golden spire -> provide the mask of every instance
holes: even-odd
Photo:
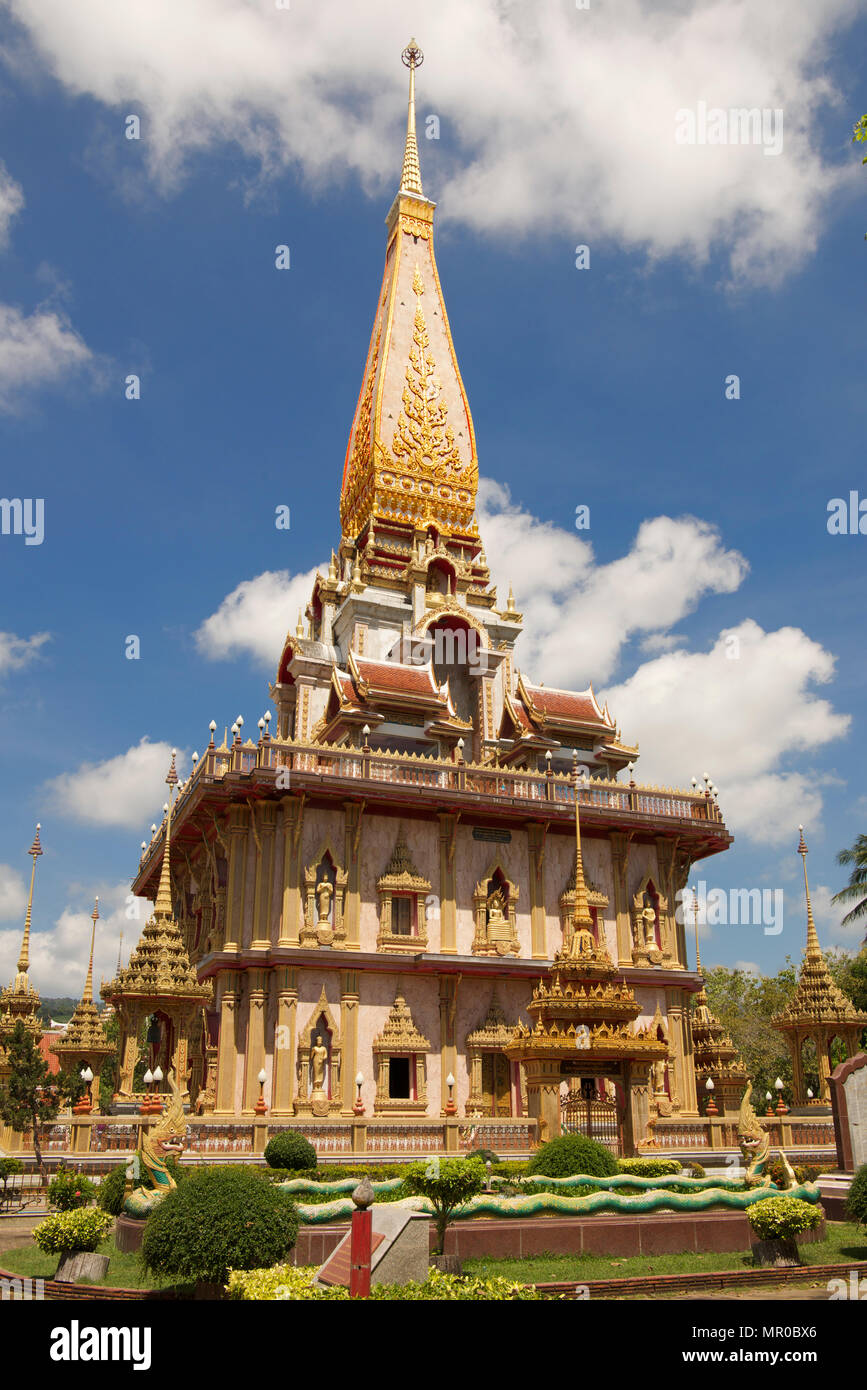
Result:
[[[698,921],[699,910],[698,907],[698,895],[694,887],[692,890],[693,900],[693,909],[694,927],[696,950],[696,973],[701,974],[701,966],[699,944]]]
[[[28,853],[33,858],[31,877],[21,950],[18,962],[18,971],[15,982],[15,989],[19,988],[19,979],[22,988],[26,988],[29,963],[29,945],[32,915],[32,906],[35,876],[36,860],[43,852],[40,841],[40,824],[37,823],[35,836]]]
[[[799,828],[799,841],[798,852],[802,857],[807,913],[807,954],[814,957],[821,955],[812,910],[809,886],[806,867],[806,857],[808,850],[804,838],[802,824]]]
[[[177,785],[178,778],[175,766],[176,750],[172,750],[172,756],[170,768],[165,780],[169,787],[169,801],[167,809],[164,852],[162,861],[160,879],[156,899],[154,913],[154,917],[172,918],[171,882],[170,877],[170,847],[172,800],[174,789]]]
[[[93,924],[88,969],[82,999],[85,1002],[92,1002],[93,970],[93,964],[96,923],[99,918],[98,907],[98,894],[95,899],[95,903],[93,911],[91,915]]]
[[[424,197],[421,180],[415,121],[415,100],[414,71],[423,63],[423,54],[413,37],[401,56],[404,65],[408,67],[410,72],[409,87],[407,130],[400,190],[420,197]]]
[[[572,919],[573,931],[571,951],[573,955],[580,955],[578,929],[593,930],[593,921],[589,906],[583,867],[580,826],[579,799],[580,782],[576,752],[573,756],[573,771],[575,790],[575,822],[576,844],[575,875],[575,895]]]

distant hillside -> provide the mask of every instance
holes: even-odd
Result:
[[[65,1023],[70,1020],[77,1004],[78,1000],[68,997],[59,997],[55,998],[43,998],[38,1013],[39,1020],[48,1025],[52,1019],[57,1022]]]

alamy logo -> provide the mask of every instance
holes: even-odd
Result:
[[[762,925],[764,934],[771,936],[779,935],[783,931],[784,893],[782,889],[734,888],[727,890],[720,888],[709,889],[705,881],[699,880],[694,891],[688,887],[677,892],[676,921],[692,925],[696,907],[698,923],[702,925]]]
[[[783,109],[731,108],[708,107],[705,101],[699,101],[695,110],[681,107],[675,114],[675,140],[680,145],[751,145],[762,146],[764,156],[778,156],[783,150]]]
[[[25,1276],[0,1278],[0,1301],[44,1301],[44,1278],[33,1279]]]
[[[132,1362],[134,1370],[148,1370],[151,1365],[151,1349],[152,1331],[150,1327],[107,1327],[81,1326],[78,1320],[72,1320],[68,1327],[54,1327],[51,1332],[50,1358],[56,1362],[82,1361],[116,1361]]]
[[[10,535],[23,536],[25,545],[42,545],[44,538],[44,499],[0,498],[0,535],[6,536]]]

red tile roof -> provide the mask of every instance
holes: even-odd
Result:
[[[535,686],[525,682],[524,689],[535,707],[550,721],[564,720],[581,723],[600,724],[610,727],[596,701],[591,688],[584,692],[571,692],[547,687]]]

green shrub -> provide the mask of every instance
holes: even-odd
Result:
[[[487,1174],[482,1162],[477,1159],[436,1159],[411,1164],[403,1180],[409,1194],[426,1197],[433,1204],[437,1238],[437,1253],[443,1252],[446,1229],[458,1209],[483,1190]]]
[[[389,1301],[435,1301],[444,1300],[501,1301],[510,1300],[535,1301],[544,1298],[532,1285],[524,1285],[502,1277],[459,1277],[432,1270],[426,1282],[372,1286],[370,1300]],[[280,1265],[271,1268],[229,1272],[228,1291],[232,1299],[251,1301],[270,1301],[347,1300],[350,1294],[345,1287],[319,1288],[313,1284],[318,1268]]]
[[[648,1158],[639,1158],[619,1159],[618,1164],[619,1171],[624,1174],[645,1178],[652,1178],[679,1175],[682,1169],[682,1164],[676,1159]]]
[[[696,1162],[691,1165],[690,1172],[690,1177],[694,1179],[701,1179],[706,1177],[706,1171],[702,1164]]]
[[[62,1255],[76,1251],[93,1252],[111,1229],[112,1217],[107,1213],[94,1208],[80,1209],[52,1213],[33,1230],[33,1241],[45,1253]]]
[[[142,1255],[146,1268],[157,1274],[225,1284],[229,1269],[251,1269],[273,1264],[284,1258],[296,1242],[299,1224],[297,1209],[289,1197],[245,1167],[221,1166],[194,1170],[181,1185],[170,1191],[148,1217],[143,1236]]]
[[[12,1191],[7,1189],[8,1179],[23,1172],[23,1164],[20,1160],[10,1156],[0,1157],[0,1181],[3,1185],[0,1199],[4,1204],[12,1201],[13,1197]]]
[[[849,1192],[846,1205],[846,1213],[849,1218],[867,1227],[867,1163],[859,1167],[853,1179]]]
[[[265,1160],[269,1167],[285,1169],[311,1170],[317,1167],[317,1158],[315,1149],[303,1135],[293,1130],[287,1130],[278,1133],[270,1139],[264,1151]]]
[[[57,1211],[71,1211],[87,1206],[92,1202],[95,1192],[95,1186],[88,1178],[61,1165],[48,1187],[48,1204]]]
[[[107,1175],[102,1178],[97,1191],[97,1205],[103,1210],[114,1216],[120,1215],[124,1202],[126,1186],[126,1164],[120,1164],[113,1168]]]
[[[490,1162],[494,1165],[500,1162],[498,1155],[491,1150],[480,1147],[478,1148],[472,1148],[466,1151],[465,1157],[479,1159],[484,1163]]]
[[[561,1135],[542,1145],[532,1157],[528,1166],[528,1172],[551,1177],[564,1177],[576,1175],[588,1175],[600,1177],[613,1176],[619,1172],[616,1158],[601,1144],[582,1135]]]
[[[818,1226],[821,1220],[821,1213],[817,1207],[800,1199],[781,1195],[756,1202],[748,1208],[748,1219],[753,1230],[760,1239],[787,1239]]]

